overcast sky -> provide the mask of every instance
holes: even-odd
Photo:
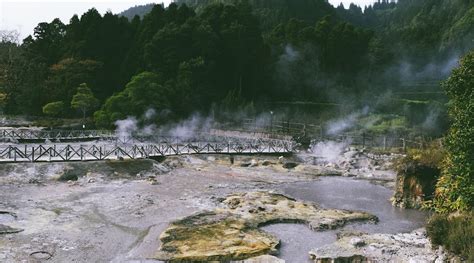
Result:
[[[60,18],[64,23],[68,23],[70,18],[75,14],[80,15],[94,6],[99,12],[103,14],[109,10],[114,13],[118,13],[133,6],[152,2],[157,3],[165,3],[166,6],[173,0],[61,0],[0,0],[0,30],[16,30],[20,32],[20,38],[22,39],[33,33],[34,27],[41,22],[50,22],[55,18]],[[329,0],[330,3],[337,6],[341,1],[346,7],[352,2],[362,6],[369,5],[376,0]]]

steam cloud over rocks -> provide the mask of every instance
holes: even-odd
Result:
[[[132,138],[133,133],[135,133],[138,129],[138,123],[136,118],[134,117],[130,117],[124,120],[119,120],[115,122],[116,128],[116,136],[117,136],[119,140],[124,142],[127,141]]]
[[[339,163],[341,160],[345,151],[350,145],[350,141],[337,142],[333,141],[321,141],[311,146],[311,152],[313,156],[317,158],[318,161],[328,163]]]
[[[214,120],[210,117],[204,117],[199,114],[195,114],[188,118],[180,122],[167,124],[158,127],[154,124],[149,124],[157,115],[155,109],[149,109],[143,114],[141,123],[136,117],[129,117],[123,120],[119,120],[115,122],[116,128],[116,135],[121,142],[128,142],[134,135],[143,136],[163,136],[177,138],[181,140],[188,140],[202,133],[209,132],[212,127]]]
[[[367,106],[361,110],[351,114],[345,117],[332,121],[329,122],[326,126],[326,131],[327,135],[337,135],[349,129],[354,127],[359,117],[366,115],[369,113],[369,107]]]

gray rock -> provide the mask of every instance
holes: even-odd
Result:
[[[365,241],[362,239],[358,237],[353,237],[355,238],[351,238],[350,241],[349,241],[352,246],[357,247],[361,247],[366,245]]]
[[[269,160],[263,160],[262,162],[262,166],[267,166],[276,164],[276,163]]]
[[[283,168],[288,169],[292,169],[298,166],[298,163],[292,162],[287,162],[283,164]]]
[[[310,256],[314,262],[362,262],[366,261],[381,262],[433,262],[437,259],[447,259],[447,254],[442,251],[432,249],[424,228],[409,233],[399,234],[363,234],[349,233],[338,236],[338,240],[335,243],[315,249],[310,252]]]

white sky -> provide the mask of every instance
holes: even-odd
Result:
[[[173,0],[62,0],[0,0],[0,30],[16,30],[20,32],[20,40],[33,33],[33,29],[41,22],[50,22],[55,18],[60,18],[63,23],[67,24],[70,18],[75,14],[81,15],[89,9],[94,7],[102,14],[109,10],[114,13],[118,13],[133,6],[150,3],[163,3],[167,6]],[[329,0],[330,3],[336,6],[342,2],[346,7],[353,2],[363,7],[377,1],[375,0]]]

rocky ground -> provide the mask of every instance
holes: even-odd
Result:
[[[198,229],[199,236],[205,238],[209,232],[216,238],[208,238],[209,242],[222,241],[226,235],[232,236],[227,243],[220,242],[215,246],[233,247],[244,243],[243,249],[255,248],[252,253],[210,258],[220,260],[229,258],[243,260],[247,257],[270,253],[278,247],[278,239],[257,228],[262,224],[283,221],[305,222],[316,229],[336,227],[354,219],[373,219],[369,214],[356,212],[321,209],[315,204],[300,201],[278,194],[279,186],[291,183],[317,180],[320,175],[343,175],[372,180],[388,186],[394,182],[393,172],[364,153],[353,149],[341,163],[313,162],[309,154],[293,157],[267,156],[228,156],[224,155],[171,157],[159,162],[151,160],[102,162],[68,163],[5,164],[0,167],[0,212],[0,249],[0,262],[110,262],[146,262],[155,259],[177,259],[176,255],[184,255],[182,243],[191,240],[185,231]],[[245,260],[245,262],[281,262],[277,258],[267,255]],[[200,223],[207,227],[195,229],[196,215]],[[224,233],[210,226],[225,227]],[[371,176],[367,176],[367,171],[373,171]],[[211,231],[199,233],[199,229]]]
[[[332,209],[323,209],[312,203],[300,202],[283,195],[266,192],[248,192],[228,196],[221,202],[224,206],[210,212],[204,212],[173,222],[160,237],[162,244],[156,258],[164,260],[179,261],[207,261],[212,260],[223,261],[235,259],[243,259],[264,254],[275,252],[279,242],[275,237],[258,229],[259,226],[279,222],[305,223],[313,230],[321,231],[340,227],[349,222],[358,221],[376,221],[377,218],[367,213]]]
[[[375,234],[353,233],[341,233],[335,243],[316,249],[310,252],[310,257],[316,262],[332,262],[345,260],[349,262],[434,262],[439,263],[448,261],[448,255],[440,248],[435,250],[431,245],[423,228],[410,233],[390,234]]]

